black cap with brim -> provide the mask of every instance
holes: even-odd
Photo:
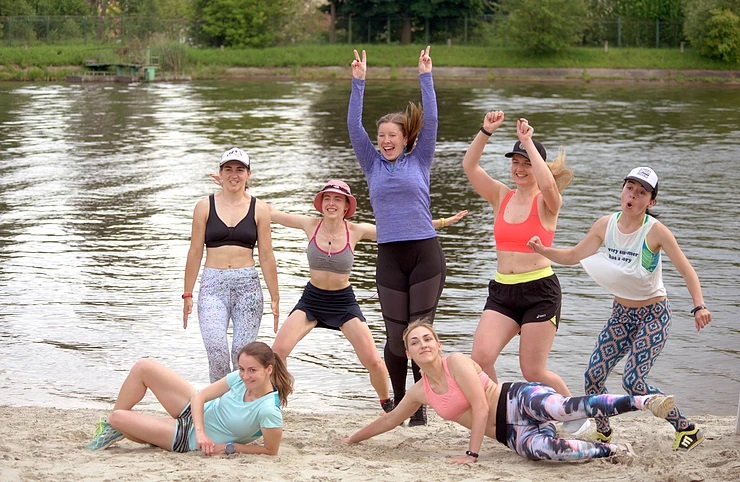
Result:
[[[520,141],[517,141],[514,146],[512,151],[505,154],[505,157],[510,158],[517,154],[521,155],[529,160],[529,156],[525,149],[522,145]],[[536,148],[543,160],[547,160],[546,150],[542,144],[538,141],[533,139],[533,142]]]

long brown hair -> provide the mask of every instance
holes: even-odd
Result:
[[[243,354],[254,357],[265,369],[272,364],[273,370],[270,379],[272,384],[277,388],[281,406],[287,406],[287,398],[293,391],[293,387],[294,377],[289,373],[283,360],[278,356],[276,356],[272,349],[266,344],[262,342],[256,341],[244,346],[239,352],[237,359]]]
[[[416,141],[423,124],[423,109],[421,104],[410,102],[404,112],[395,112],[387,114],[380,118],[376,123],[376,127],[379,128],[381,124],[392,123],[398,125],[402,132],[403,136],[407,138],[406,152],[411,152],[415,146]]]

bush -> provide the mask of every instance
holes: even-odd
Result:
[[[740,3],[736,0],[687,0],[685,4],[686,18],[684,28],[690,42],[702,55],[712,58],[720,59],[729,63],[740,63]]]
[[[504,34],[508,40],[507,44],[522,48],[534,54],[548,54],[561,51],[579,42],[584,26],[585,9],[582,0],[502,0],[499,9],[508,16],[504,21]]]

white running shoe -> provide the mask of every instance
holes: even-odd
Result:
[[[674,408],[674,395],[666,396],[658,394],[649,398],[645,404],[645,408],[651,411],[657,418],[665,418]]]
[[[592,427],[592,422],[588,419],[582,419],[563,422],[561,426],[559,432],[563,434],[560,436],[566,436],[576,438],[582,437],[586,435],[591,431]]]

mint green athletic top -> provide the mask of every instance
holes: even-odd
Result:
[[[226,375],[226,380],[231,389],[219,398],[206,402],[204,409],[204,422],[206,433],[216,444],[229,442],[240,443],[248,443],[262,436],[261,428],[282,428],[283,422],[279,396],[277,390],[271,392],[256,400],[244,402],[246,387],[237,370]],[[197,450],[197,442],[195,434],[195,427],[190,429],[189,440],[190,451]]]

